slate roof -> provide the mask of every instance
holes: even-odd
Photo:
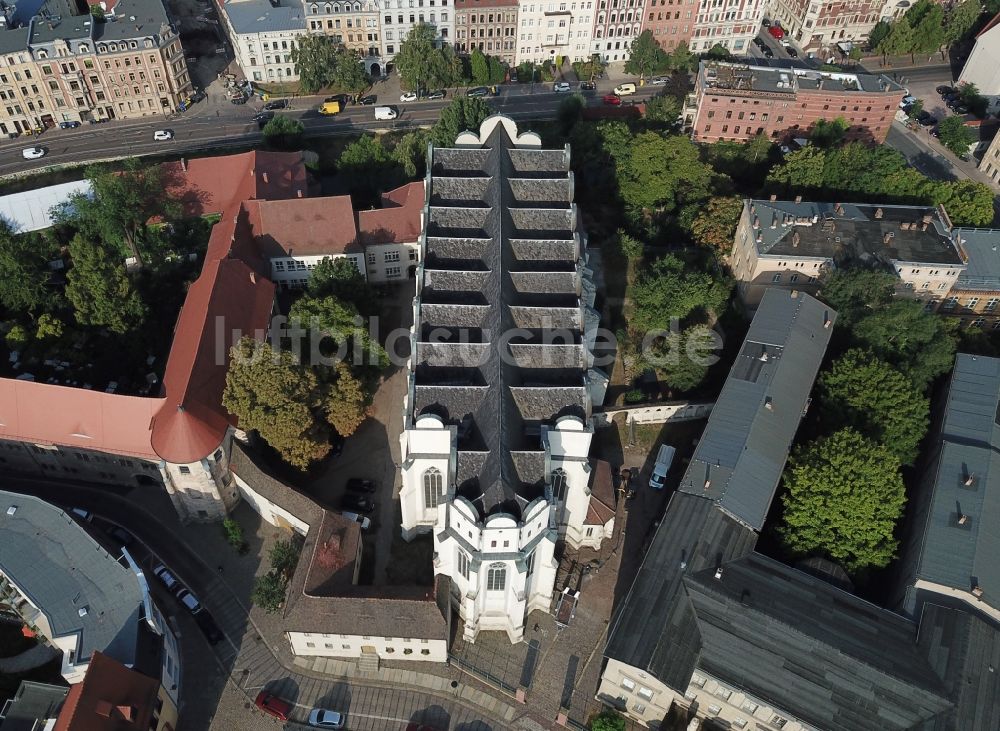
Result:
[[[103,23],[94,24],[94,38],[98,41],[109,41],[166,35],[170,28],[170,21],[163,0],[117,0],[113,7],[114,13]]]
[[[484,123],[482,147],[436,148],[432,154],[425,238],[414,332],[417,345],[411,376],[410,420],[425,412],[435,412],[449,424],[458,425],[458,453],[477,453],[478,472],[458,481],[459,492],[473,502],[484,516],[498,508],[516,515],[541,490],[544,468],[537,469],[537,460],[515,464],[513,454],[541,453],[540,427],[566,414],[588,419],[592,408],[587,387],[587,360],[582,335],[585,305],[580,300],[585,257],[573,196],[568,151],[519,146],[510,138],[511,121],[497,116]],[[478,347],[424,346],[431,339],[452,343],[476,343]],[[507,343],[500,337],[514,328],[526,329]],[[542,342],[557,329],[567,331],[551,345]]]
[[[1000,359],[958,353],[950,384],[947,403],[940,435],[940,448],[931,500],[924,529],[916,573],[917,578],[965,591],[977,586],[983,589],[983,601],[1000,609],[1000,533],[995,529],[1000,522],[1000,415]],[[960,514],[967,517],[963,525],[959,523]]]
[[[236,33],[247,34],[264,33],[278,31],[300,31],[304,33],[306,28],[304,8],[301,0],[281,0],[276,7],[267,0],[234,0],[221,5]]]
[[[56,718],[69,690],[67,687],[58,686],[32,681],[21,681],[0,725],[3,731],[34,731],[44,727],[45,721]]]
[[[962,229],[954,229],[960,238],[962,248],[968,257],[967,266],[960,274],[955,286],[956,289],[976,289],[990,291],[1000,291],[1000,229]]]
[[[54,634],[59,637],[77,636],[76,663],[88,662],[96,650],[126,664],[135,661],[142,606],[142,596],[134,574],[115,560],[62,510],[30,496],[0,490],[0,569],[47,617]],[[13,516],[7,511],[16,505]]]
[[[839,265],[848,262],[878,263],[889,266],[896,262],[902,262],[960,267],[965,263],[953,243],[950,223],[938,208],[922,206],[880,205],[873,204],[750,200],[753,232],[757,235],[756,247],[759,254],[774,257],[810,257],[829,258]]]
[[[942,681],[916,646],[916,625],[894,613],[875,606],[817,579],[757,553],[725,564],[720,579],[713,568],[686,575],[684,583],[694,611],[701,643],[697,667],[823,731],[905,731],[948,711],[951,707]]]
[[[680,491],[709,498],[731,515],[757,531],[762,527],[801,418],[808,404],[809,395],[831,334],[836,312],[809,295],[770,287],[765,293],[739,354],[717,400],[704,432],[679,486]]]

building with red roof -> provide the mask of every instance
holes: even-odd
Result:
[[[202,273],[189,289],[177,319],[160,393],[153,397],[132,396],[0,377],[0,459],[12,470],[47,473],[66,473],[92,481],[165,486],[182,517],[201,520],[219,519],[240,500],[227,464],[230,440],[239,423],[222,405],[230,347],[243,335],[266,339],[273,311],[276,286],[303,286],[311,269],[324,258],[349,256],[369,279],[380,282],[403,278],[415,268],[424,205],[423,182],[412,183],[385,194],[380,209],[355,213],[349,197],[310,197],[310,184],[301,153],[254,151],[240,154],[165,163],[162,167],[166,192],[181,201],[188,216],[221,215],[210,235]]]

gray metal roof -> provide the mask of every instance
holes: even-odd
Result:
[[[717,400],[704,432],[679,486],[680,491],[713,499],[725,511],[757,530],[762,527],[801,418],[808,404],[810,392],[829,340],[837,312],[810,296],[785,289],[768,288],[752,322],[742,348]]]
[[[962,289],[978,289],[1000,291],[1000,229],[955,229],[961,240],[961,245],[968,257],[967,268],[959,276],[956,287]]]
[[[732,90],[746,92],[765,92],[771,95],[783,93],[792,95],[800,90],[807,91],[856,92],[860,94],[888,92],[903,93],[903,87],[885,75],[880,75],[846,72],[830,72],[801,67],[776,68],[769,65],[754,65],[743,63],[701,61],[699,78],[706,89]]]
[[[44,728],[45,721],[56,719],[70,688],[31,681],[22,681],[19,686],[0,724],[1,731],[36,731]]]
[[[1000,426],[997,421],[1000,402],[1000,359],[959,354],[952,375],[940,438],[940,447],[931,499],[927,515],[916,573],[917,578],[966,591],[978,585],[983,591],[983,601],[1000,608],[1000,493]]]
[[[567,151],[517,147],[499,123],[479,147],[433,149],[425,239],[415,324],[416,358],[412,360],[410,418],[432,411],[457,428],[458,464],[476,464],[476,471],[461,470],[455,488],[485,515],[497,509],[517,514],[544,489],[544,454],[540,438],[542,427],[567,414],[589,419],[592,407],[587,386],[587,355],[582,335],[586,314],[580,295],[588,272],[572,196],[573,180]]]
[[[113,16],[103,23],[97,23],[94,27],[94,37],[96,41],[110,41],[149,37],[160,38],[170,30],[170,20],[163,0],[118,0]]]
[[[963,262],[952,240],[950,224],[936,208],[924,206],[880,205],[842,203],[753,200],[749,202],[758,253],[770,257],[813,257],[831,259],[838,264],[849,262],[879,263],[890,266],[899,262],[961,267]]]
[[[867,603],[816,578],[756,553],[726,564],[719,579],[713,568],[685,576],[684,584],[694,609],[701,645],[697,666],[710,674],[823,731],[903,731],[948,712],[951,707],[944,684],[916,646],[916,625],[896,614]]]
[[[0,569],[47,617],[56,637],[77,635],[76,663],[87,661],[96,649],[125,664],[134,663],[142,603],[142,595],[135,575],[115,560],[63,511],[34,497],[0,490]]]
[[[90,39],[91,35],[91,27],[94,23],[93,18],[88,14],[80,14],[71,0],[46,0],[39,9],[38,14],[32,19],[30,41],[32,45],[49,43],[57,39],[68,40]]]
[[[223,10],[227,15],[233,28],[237,33],[244,34],[297,30],[305,32],[306,24],[303,3],[299,0],[280,0],[278,7],[274,7],[269,0],[233,0],[222,5]]]

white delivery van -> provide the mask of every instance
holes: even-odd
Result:
[[[636,94],[636,84],[628,82],[630,83],[623,83],[615,87],[614,93],[620,96]]]
[[[376,106],[374,110],[375,118],[377,120],[393,120],[398,117],[398,113],[395,108],[388,106]]]
[[[662,489],[665,483],[665,479],[668,473],[675,455],[676,449],[672,446],[664,444],[660,446],[650,479],[649,483],[650,487],[657,489]]]

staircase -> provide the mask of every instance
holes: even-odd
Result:
[[[357,662],[357,667],[359,672],[365,674],[376,674],[379,670],[379,655],[375,652],[370,652],[362,651]]]

